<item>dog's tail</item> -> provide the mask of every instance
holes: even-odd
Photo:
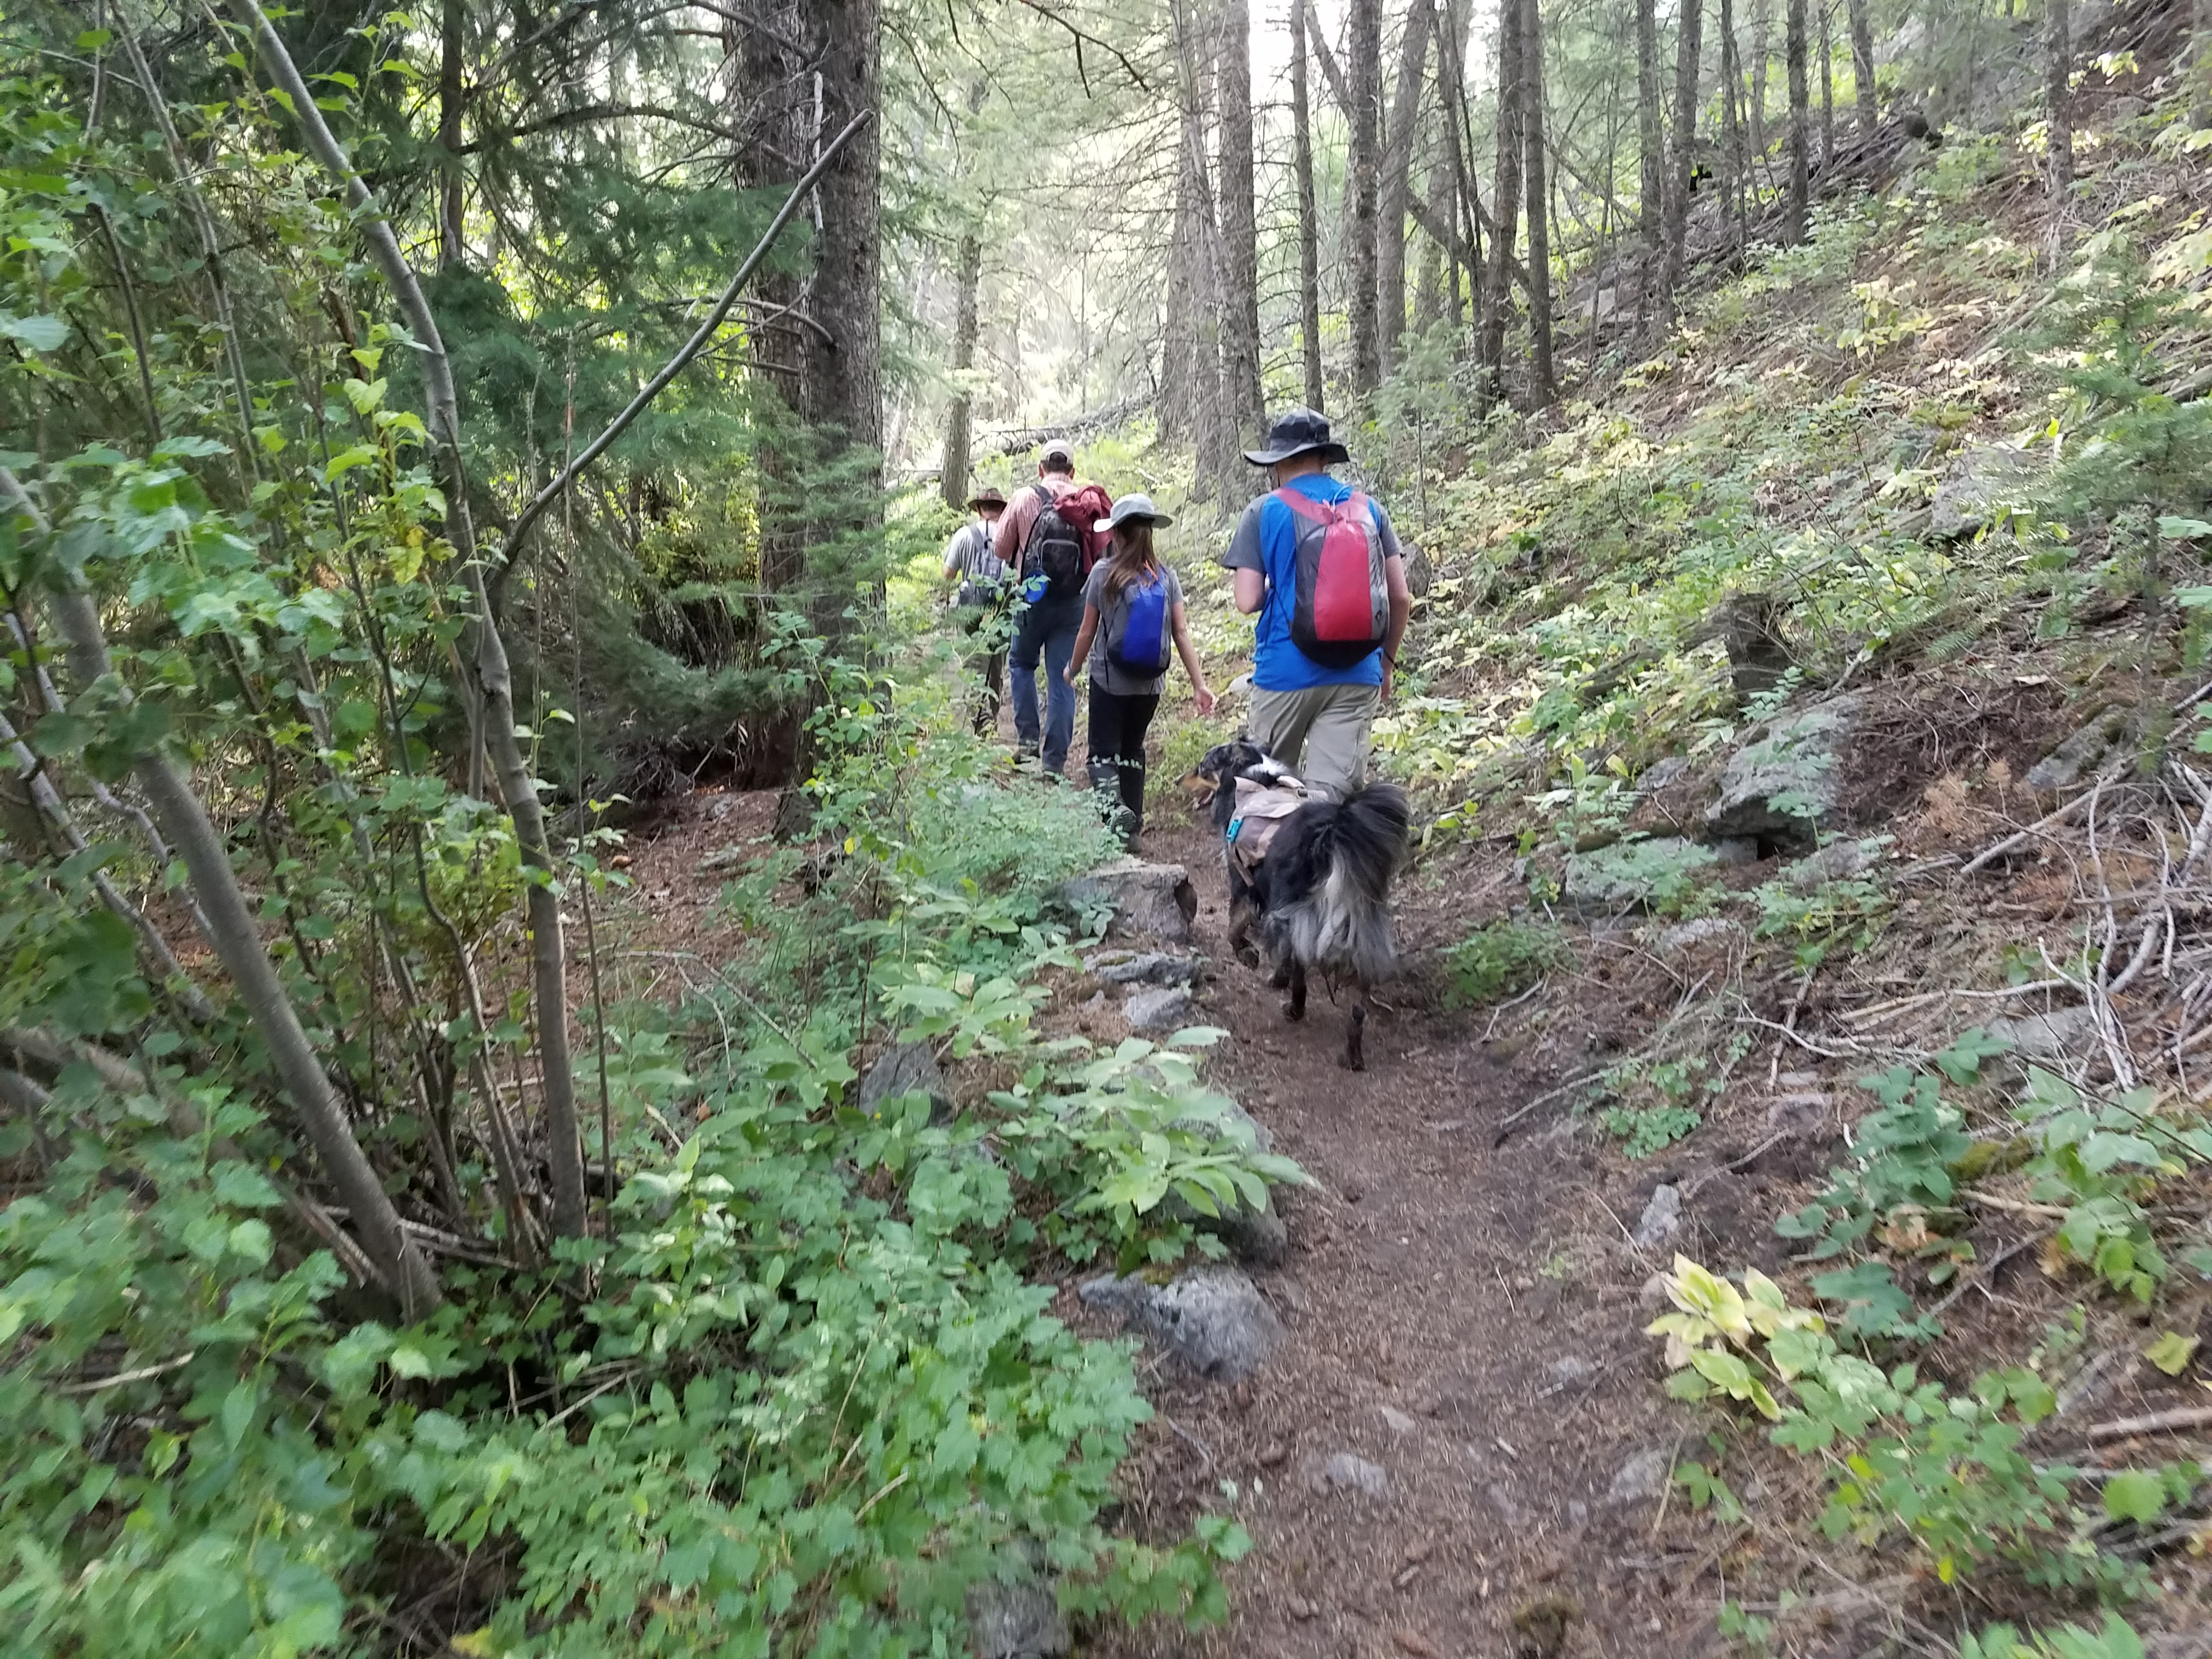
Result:
[[[1396,965],[1395,945],[1388,908],[1388,889],[1408,844],[1411,813],[1406,793],[1395,785],[1376,782],[1358,790],[1337,805],[1316,833],[1313,852],[1324,873],[1320,884],[1291,922],[1297,954],[1309,962],[1341,964],[1362,984],[1373,985],[1389,978]]]

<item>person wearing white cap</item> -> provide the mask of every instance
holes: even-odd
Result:
[[[1114,501],[1110,517],[1096,522],[1094,530],[1111,536],[1111,552],[1095,566],[1085,586],[1082,619],[1065,677],[1072,688],[1081,664],[1089,676],[1088,765],[1090,780],[1103,816],[1133,851],[1142,827],[1146,774],[1145,738],[1164,690],[1172,646],[1192,680],[1199,712],[1210,714],[1215,702],[1189,635],[1179,579],[1157,557],[1152,532],[1172,523],[1145,494],[1128,494]]]
[[[1022,581],[1009,657],[1018,762],[1040,757],[1047,775],[1060,775],[1073,738],[1075,698],[1061,682],[1079,618],[1081,568],[1063,580],[1043,580],[1039,573],[1048,562],[1042,544],[1060,544],[1072,531],[1052,509],[1077,488],[1072,448],[1064,441],[1054,440],[1043,446],[1036,482],[1016,492],[995,527],[994,547],[996,555]],[[1036,674],[1041,663],[1046,672],[1045,707],[1041,722]]]

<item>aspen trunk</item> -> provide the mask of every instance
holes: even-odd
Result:
[[[1395,88],[1391,105],[1382,162],[1377,232],[1377,307],[1380,330],[1378,345],[1382,374],[1389,374],[1395,364],[1406,324],[1406,218],[1410,187],[1411,165],[1433,17],[1431,0],[1411,0],[1405,21]]]
[[[1674,291],[1680,280],[1685,263],[1687,218],[1695,161],[1702,41],[1702,0],[1681,0],[1678,25],[1674,118],[1669,152],[1670,166],[1666,199],[1666,246],[1656,320],[1662,328],[1671,327]]]
[[[464,192],[462,157],[464,91],[463,55],[465,0],[443,0],[441,46],[441,69],[438,86],[440,169],[438,259],[441,270],[460,264],[464,249]]]
[[[1863,142],[1873,137],[1878,121],[1876,81],[1869,0],[1847,0],[1847,18],[1853,59],[1856,107],[1859,137]]]
[[[1809,178],[1809,100],[1808,79],[1808,28],[1807,0],[1786,0],[1786,51],[1790,105],[1790,177],[1786,241],[1794,244],[1802,240],[1808,228]]]
[[[1748,125],[1753,155],[1764,159],[1771,142],[1766,128],[1768,68],[1771,54],[1771,0],[1753,0],[1752,42]]]
[[[979,295],[982,243],[972,230],[962,236],[956,255],[954,334],[950,367],[957,374],[972,370],[979,334]],[[947,507],[963,507],[967,498],[972,443],[972,398],[963,382],[956,391],[947,413],[941,465],[941,490]]]
[[[2046,108],[2050,189],[2055,210],[2060,205],[2073,180],[2072,134],[2070,118],[2070,74],[2071,48],[2069,0],[2046,0],[2045,36],[2046,55]]]
[[[1307,405],[1318,412],[1326,407],[1320,327],[1318,233],[1315,191],[1307,54],[1306,0],[1292,0],[1291,72],[1294,135],[1304,392]]]
[[[1380,180],[1378,121],[1381,40],[1381,0],[1349,0],[1350,30],[1346,114],[1350,128],[1347,187],[1350,198],[1346,265],[1350,280],[1349,306],[1352,354],[1352,391],[1363,399],[1379,385],[1381,372],[1376,256]]]
[[[1646,261],[1643,289],[1639,295],[1639,314],[1648,314],[1649,301],[1658,290],[1663,258],[1663,157],[1656,0],[1637,0],[1636,25],[1639,161],[1639,216]]]
[[[1486,284],[1486,307],[1479,362],[1489,376],[1488,395],[1496,398],[1504,395],[1504,344],[1510,305],[1514,249],[1518,238],[1518,214],[1522,198],[1522,171],[1525,147],[1521,107],[1524,73],[1522,48],[1522,0],[1500,0],[1498,33],[1498,125],[1493,192],[1496,210],[1490,270]]]
[[[1521,52],[1524,69],[1521,79],[1521,117],[1525,143],[1524,182],[1527,208],[1531,380],[1531,401],[1537,408],[1548,407],[1557,398],[1553,359],[1553,334],[1548,244],[1550,210],[1547,185],[1543,97],[1543,52],[1540,0],[1522,0]]]
[[[1217,173],[1222,252],[1222,356],[1226,418],[1234,434],[1258,442],[1264,425],[1260,360],[1256,216],[1254,182],[1254,134],[1249,39],[1249,21],[1246,0],[1216,0],[1220,8],[1218,22],[1217,91],[1219,118]]]
[[[1828,0],[1822,0],[1819,45],[1820,68],[1820,167],[1824,175],[1833,162],[1834,140],[1832,8]]]

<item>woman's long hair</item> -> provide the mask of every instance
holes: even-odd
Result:
[[[1115,530],[1103,584],[1104,596],[1109,601],[1118,600],[1128,586],[1140,579],[1157,578],[1160,568],[1153,547],[1152,526],[1149,521],[1125,522]]]

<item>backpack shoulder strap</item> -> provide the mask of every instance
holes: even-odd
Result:
[[[1364,498],[1355,495],[1344,503],[1327,504],[1315,501],[1303,493],[1285,486],[1273,492],[1273,498],[1280,501],[1297,516],[1310,522],[1326,525],[1335,523],[1344,514],[1346,507],[1353,502],[1363,501]]]

